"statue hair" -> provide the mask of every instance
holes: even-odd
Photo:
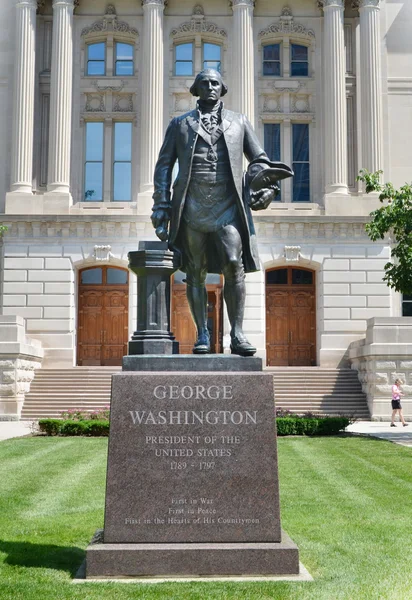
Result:
[[[206,75],[212,74],[220,80],[222,84],[222,88],[221,97],[227,94],[228,90],[228,86],[226,84],[223,80],[221,74],[217,71],[213,69],[205,69],[200,72],[196,77],[194,82],[190,89],[190,93],[195,97],[199,96],[198,90],[197,86],[201,79]]]

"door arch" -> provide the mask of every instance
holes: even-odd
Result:
[[[316,273],[312,270],[300,267],[279,267],[266,271],[266,340],[267,366],[314,366],[316,362]]]
[[[85,268],[79,271],[78,301],[77,359],[77,365],[82,366],[117,366],[122,364],[122,358],[127,353],[128,331],[128,310],[129,276],[128,270],[120,267],[108,266],[95,266]]]

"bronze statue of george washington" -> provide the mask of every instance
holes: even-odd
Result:
[[[245,115],[226,110],[221,100],[228,90],[219,72],[208,68],[198,74],[190,92],[199,98],[196,109],[172,120],[168,127],[155,169],[152,222],[160,239],[168,241],[169,248],[179,256],[181,270],[186,273],[187,298],[197,330],[197,339],[192,353],[201,354],[210,353],[210,339],[207,327],[207,295],[205,285],[207,273],[224,273],[224,296],[231,328],[231,353],[251,357],[257,350],[246,338],[242,330],[245,302],[245,273],[259,270],[256,236],[251,211],[267,208],[279,189],[275,182],[293,174],[290,168],[282,163],[270,162]],[[179,169],[171,196],[172,171],[177,160]],[[243,174],[243,155],[250,161],[247,173]]]

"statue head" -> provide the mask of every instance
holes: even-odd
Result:
[[[227,93],[228,89],[227,85],[224,82],[220,73],[214,69],[205,69],[199,73],[190,89],[191,95],[198,97],[202,100],[211,102],[211,101],[215,102]],[[209,93],[208,91],[209,87],[213,91]]]

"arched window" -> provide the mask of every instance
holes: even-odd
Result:
[[[193,67],[194,57],[194,45],[191,41],[190,43],[184,43],[176,45],[175,50],[175,76],[192,76],[194,71]]]
[[[87,64],[86,75],[97,75],[104,76],[106,73],[106,42],[98,42],[98,43],[87,44]]]
[[[282,72],[281,65],[281,43],[275,44],[269,44],[263,46],[263,65],[262,72],[264,76],[281,76]]]
[[[203,45],[203,69],[211,68],[219,72],[221,71],[221,45],[205,42]]]
[[[133,59],[134,49],[133,45],[121,42],[116,42],[115,57],[115,65],[114,74],[120,76],[134,76],[134,61]]]

